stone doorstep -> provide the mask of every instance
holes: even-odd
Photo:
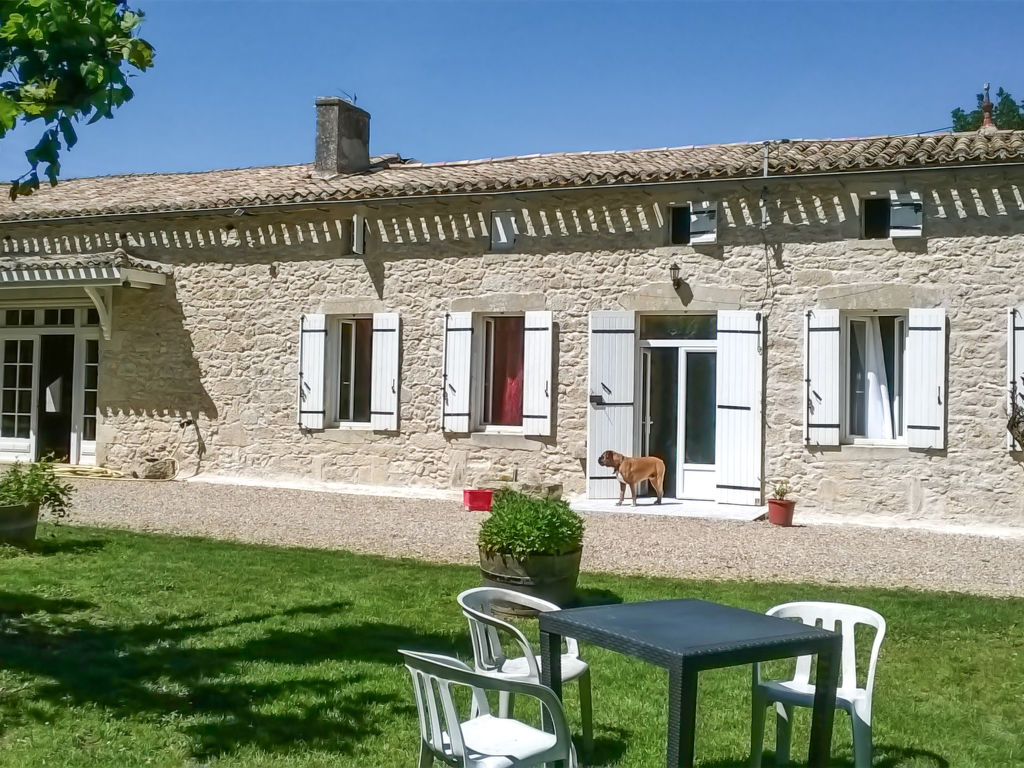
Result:
[[[660,505],[656,505],[653,498],[640,498],[635,508],[629,499],[624,500],[622,506],[616,506],[617,499],[596,499],[578,498],[570,501],[570,507],[577,512],[592,514],[638,514],[751,522],[763,518],[766,513],[766,507],[722,504],[712,502],[684,500],[665,497]]]

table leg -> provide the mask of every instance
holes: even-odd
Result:
[[[540,682],[551,689],[560,700],[562,698],[561,655],[562,639],[560,635],[541,631],[540,635],[541,655],[541,677]],[[547,710],[542,708],[542,727],[546,732],[553,733],[554,728]],[[551,768],[563,768],[565,761],[559,761],[547,764]]]
[[[835,703],[841,660],[841,637],[837,635],[829,641],[828,645],[822,648],[817,655],[816,675],[808,762],[809,768],[827,768],[829,762],[835,707]]]
[[[691,768],[694,764],[694,747],[697,693],[697,669],[680,661],[669,669],[667,768]]]

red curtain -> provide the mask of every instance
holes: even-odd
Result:
[[[494,318],[493,376],[492,381],[491,423],[499,425],[522,426],[523,400],[524,337],[524,318],[520,317]]]

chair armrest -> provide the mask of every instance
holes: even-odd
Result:
[[[516,626],[495,617],[472,609],[467,607],[463,607],[464,614],[472,621],[476,621],[508,634],[516,641],[525,657],[532,676],[540,680],[540,671],[536,659],[536,654],[525,635]]]

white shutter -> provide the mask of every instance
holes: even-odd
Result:
[[[1010,399],[1013,385],[1016,384],[1017,404],[1024,404],[1024,383],[1021,378],[1024,374],[1024,307],[1017,307],[1008,309],[1007,332],[1007,417],[1010,417]],[[1010,450],[1021,450],[1021,446],[1015,445],[1013,439],[1007,430],[1007,445]]]
[[[590,313],[590,351],[587,466],[588,480],[588,497],[593,498],[618,498],[619,485],[612,471],[598,464],[597,459],[606,450],[613,450],[628,456],[632,455],[634,446],[634,403],[636,348],[636,332],[635,313],[631,311],[595,311]]]
[[[805,315],[805,444],[817,446],[839,446],[840,437],[840,314],[838,309],[810,309]]]
[[[354,214],[352,218],[352,253],[360,255],[365,254],[365,247],[366,225],[365,217],[361,214]]]
[[[326,318],[324,314],[305,314],[300,316],[300,362],[299,375],[298,418],[299,426],[304,429],[319,430],[324,428],[325,413],[324,398],[324,371],[326,331]]]
[[[908,327],[905,357],[905,428],[908,446],[914,448],[941,449],[945,447],[945,418],[946,318],[944,309],[912,309],[908,312]]]
[[[552,313],[548,311],[527,311],[525,317],[523,407],[523,434],[528,435],[551,435],[551,426],[552,400],[554,383],[552,372]]]
[[[470,402],[472,338],[472,312],[452,312],[446,315],[442,407],[442,429],[447,432],[466,433],[470,432]]]
[[[763,348],[761,313],[753,311],[723,311],[717,313],[716,477],[718,503],[760,505],[762,493],[762,438]]]
[[[398,313],[375,313],[373,316],[372,343],[371,403],[370,419],[372,428],[376,430],[398,431],[400,325]]]
[[[891,238],[912,237],[920,237],[923,232],[923,204],[919,192],[898,192],[890,190],[890,229],[889,234]]]
[[[717,202],[693,202],[690,208],[690,244],[714,244],[717,240]]]

